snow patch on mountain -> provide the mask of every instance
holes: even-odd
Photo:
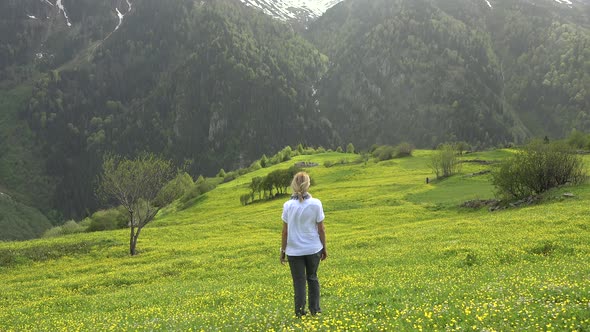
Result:
[[[114,30],[109,33],[104,39],[103,41],[109,38],[113,33],[119,29],[123,22],[126,15],[128,15],[131,11],[132,7],[132,3],[128,0],[126,0],[127,5],[127,9],[124,14],[120,11],[118,7],[114,7],[119,21],[117,25]]]
[[[316,18],[322,15],[327,10],[343,0],[239,0],[243,3],[248,6],[260,9],[268,15],[284,20],[296,19],[301,17]]]
[[[64,18],[65,16],[67,26],[70,27],[72,26],[71,21],[70,23],[69,18],[65,9],[65,8],[62,3],[62,0],[57,0],[55,6],[57,6],[62,13],[63,11]]]
[[[489,8],[493,8],[490,2],[488,1],[490,0],[485,0],[487,4],[489,7]]]
[[[120,12],[118,8],[116,8],[116,12],[119,19],[119,22],[115,28],[115,30],[119,30],[118,29],[122,23],[123,21],[123,19],[125,15]]]

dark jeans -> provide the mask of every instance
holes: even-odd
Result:
[[[295,313],[298,316],[305,315],[306,296],[306,281],[308,288],[309,309],[312,315],[321,312],[320,303],[320,287],[317,275],[317,271],[320,261],[321,251],[315,254],[302,256],[289,256],[288,259],[292,277],[293,279],[294,291]]]

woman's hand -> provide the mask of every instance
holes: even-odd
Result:
[[[281,251],[280,256],[280,262],[283,266],[287,262],[286,255],[284,251]]]
[[[323,247],[320,258],[322,262],[324,260],[328,257],[328,255],[327,250],[324,248]]]

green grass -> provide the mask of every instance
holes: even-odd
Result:
[[[62,238],[0,244],[0,316],[1,330],[179,330],[232,331],[291,330],[300,331],[373,330],[584,331],[590,326],[590,226],[588,222],[589,184],[549,192],[543,204],[493,212],[458,208],[463,200],[475,198],[491,198],[493,190],[486,176],[471,177],[465,176],[490,166],[465,164],[461,175],[426,185],[430,151],[415,151],[416,156],[377,163],[339,165],[326,168],[323,163],[357,156],[335,153],[296,157],[289,162],[256,171],[219,186],[199,199],[195,205],[183,211],[164,211],[160,218],[142,232],[138,245],[140,256],[128,257],[127,230],[71,235]],[[285,168],[297,161],[317,161],[320,166],[307,169],[316,182],[309,192],[322,200],[326,212],[329,258],[321,264],[319,274],[322,290],[322,316],[297,319],[293,317],[292,287],[288,268],[279,264],[282,199],[241,206],[239,199],[253,176],[262,176],[276,168]],[[477,158],[502,159],[507,151],[480,153]],[[574,199],[561,198],[565,191],[575,193]],[[44,256],[39,251],[54,252]]]

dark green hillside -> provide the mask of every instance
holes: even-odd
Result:
[[[486,146],[509,142],[518,142],[529,136],[562,137],[573,129],[590,131],[590,120],[587,113],[590,106],[590,42],[588,5],[579,4],[574,8],[543,0],[533,2],[509,0],[491,1],[492,9],[483,1],[460,0],[440,1],[379,1],[354,0],[343,2],[331,9],[311,26],[307,36],[319,49],[330,57],[332,65],[319,86],[320,110],[330,119],[346,141],[355,141],[365,145],[411,140],[420,145],[427,145],[455,139],[466,140],[477,146]]]
[[[16,1],[10,0],[0,2],[0,83],[9,84],[14,81],[21,81],[29,78],[38,70],[42,71],[54,68],[67,62],[79,55],[91,43],[104,39],[115,27],[118,20],[114,6],[121,1],[69,0],[63,0],[71,26],[68,26],[64,16],[54,4],[55,0],[50,2],[35,0],[22,0]],[[119,3],[119,9],[124,10],[124,5]]]
[[[506,88],[506,100],[517,112],[527,127],[537,136],[548,135],[554,137],[560,137],[568,133],[574,128],[586,131],[590,130],[590,119],[587,114],[590,109],[590,34],[589,13],[561,7],[561,11],[556,11],[554,5],[534,5],[524,2],[501,1],[489,17],[487,22],[490,33],[494,41],[494,47],[503,64],[503,71]]]
[[[19,118],[18,112],[22,110],[31,93],[30,87],[19,87],[9,91],[0,91],[0,191],[8,193],[18,201],[31,205],[46,211],[50,209],[52,203],[50,198],[53,188],[52,180],[44,175],[44,160],[39,154],[39,150],[33,134],[24,120]]]
[[[59,181],[55,203],[66,216],[75,216],[97,207],[93,193],[94,181],[103,154],[109,150],[129,156],[146,149],[161,154],[182,164],[186,160],[192,161],[190,171],[194,174],[215,174],[220,168],[233,169],[247,165],[262,154],[277,150],[288,144],[326,144],[331,134],[328,121],[321,120],[313,102],[312,88],[326,68],[327,59],[286,25],[255,11],[227,2],[196,2],[187,0],[169,1],[145,0],[134,4],[132,12],[117,32],[93,49],[89,62],[79,60],[50,73],[36,82],[26,115],[34,132],[38,135],[47,164],[47,172]]]
[[[346,2],[329,11],[311,27],[310,37],[321,50],[327,53],[334,64],[319,86],[320,108],[341,132],[345,141],[356,141],[366,146],[376,143],[389,143],[410,140],[421,146],[428,146],[455,139],[468,141],[477,146],[487,146],[500,143],[523,140],[527,132],[504,101],[504,89],[500,62],[494,52],[492,42],[488,35],[447,14],[428,1],[358,1]]]
[[[18,202],[11,197],[4,193],[0,193],[0,241],[17,240],[25,240],[39,237],[48,229],[52,226],[48,219],[42,213],[36,209]]]
[[[37,237],[52,226],[46,217],[36,209],[40,209],[49,214],[53,214],[51,197],[55,186],[51,178],[45,175],[43,158],[39,155],[35,140],[25,121],[19,118],[17,112],[22,109],[31,93],[30,87],[19,87],[9,91],[0,91],[0,240],[21,240]]]

